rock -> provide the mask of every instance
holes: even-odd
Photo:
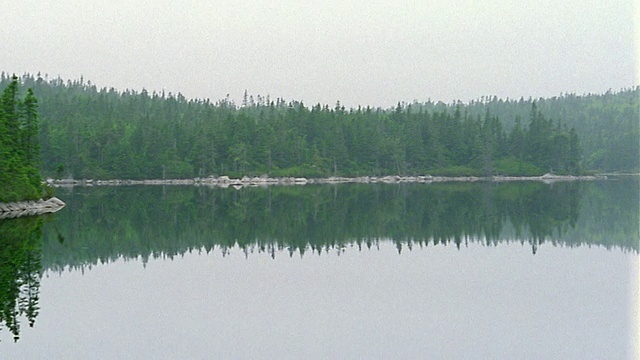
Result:
[[[41,215],[41,214],[57,212],[65,206],[64,202],[56,197],[54,197],[47,200],[28,201],[9,203],[0,203],[0,219],[13,218],[25,216]]]
[[[56,197],[53,197],[48,200],[48,203],[55,205],[53,206],[63,207],[66,205],[63,201]]]

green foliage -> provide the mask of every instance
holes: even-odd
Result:
[[[14,76],[5,87],[0,102],[0,202],[8,202],[41,198],[42,190],[42,181],[38,171],[40,151],[38,139],[38,127],[37,102],[31,89],[27,90],[24,100],[18,100],[18,78]]]
[[[165,170],[165,178],[186,178],[193,177],[194,173],[194,170],[192,165],[184,161],[178,160],[170,160],[166,161]]]
[[[345,109],[341,106],[316,105],[309,108],[300,102],[260,97],[239,106],[225,99],[214,102],[207,100],[187,100],[182,95],[101,89],[83,81],[61,81],[26,74],[21,79],[40,99],[39,111],[40,119],[39,131],[43,172],[49,176],[84,178],[188,178],[212,175],[329,176],[452,174],[466,168],[470,171],[463,175],[515,175],[523,173],[539,175],[548,172],[578,174],[585,170],[638,169],[640,151],[637,147],[637,89],[614,94],[516,101],[493,98],[467,104],[420,103],[400,104],[392,109],[370,108]],[[10,80],[3,76],[0,86],[9,87]],[[520,165],[509,164],[508,158],[516,158]]]
[[[326,177],[330,175],[329,173],[320,170],[317,166],[310,165],[306,165],[301,166],[297,166],[291,167],[284,169],[272,169],[269,174],[274,177],[302,177],[315,178]]]
[[[495,161],[496,171],[499,174],[508,174],[518,176],[535,176],[541,174],[544,170],[534,165],[529,162],[522,160],[520,160],[512,156]]]
[[[58,166],[56,168],[55,173],[57,177],[58,178],[62,178],[62,177],[64,173],[64,165],[62,164],[58,164]]]
[[[568,165],[569,171],[574,174],[583,171],[597,171],[640,172],[640,91],[640,87],[636,86],[615,92],[610,90],[602,94],[591,94],[579,95],[568,93],[557,97],[533,99],[500,99],[496,97],[484,97],[465,105],[464,110],[473,117],[485,115],[487,109],[502,120],[505,130],[511,135],[520,120],[520,130],[524,129],[523,119],[531,119],[533,113],[531,109],[534,102],[538,111],[548,119],[553,119],[552,127],[555,127],[555,120],[562,120],[562,132],[569,134],[570,141],[573,145],[571,160],[579,163]],[[458,105],[428,102],[411,104],[414,111],[452,110]],[[523,149],[512,148],[511,154],[517,158]],[[569,132],[575,132],[575,137],[571,138]],[[517,142],[511,146],[525,143]]]
[[[45,200],[55,197],[56,192],[54,187],[49,185],[44,185],[43,188],[43,193],[42,198]]]

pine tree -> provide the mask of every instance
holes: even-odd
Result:
[[[569,173],[578,174],[581,172],[580,165],[580,155],[581,151],[578,136],[576,130],[572,127],[569,133],[569,146],[568,163],[567,165]]]
[[[42,192],[41,177],[36,167],[39,161],[38,129],[36,108],[37,102],[30,88],[23,102],[18,100],[18,78],[14,75],[11,81],[5,89],[0,100],[0,185],[0,202],[7,202],[40,198]]]
[[[33,90],[29,88],[25,97],[19,106],[22,125],[22,142],[27,164],[34,166],[38,165],[40,149],[38,138],[39,131],[37,107],[37,100],[33,94]]]

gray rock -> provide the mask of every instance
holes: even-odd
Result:
[[[25,216],[31,216],[57,212],[65,206],[64,202],[56,197],[47,200],[29,201],[6,203],[0,203],[0,219],[15,218]]]

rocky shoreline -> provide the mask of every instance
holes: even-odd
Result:
[[[4,203],[0,203],[0,219],[8,219],[26,216],[33,216],[57,212],[65,206],[65,203],[56,197],[54,197],[47,200],[27,201]]]
[[[425,183],[448,182],[471,182],[486,181],[495,182],[518,181],[542,181],[548,183],[560,181],[581,181],[604,180],[608,178],[604,175],[590,176],[579,176],[546,174],[541,176],[522,177],[514,176],[475,177],[471,176],[454,177],[432,176],[428,175],[420,176],[388,176],[338,177],[316,178],[292,177],[272,178],[265,176],[255,177],[231,178],[227,176],[185,179],[118,180],[101,180],[85,179],[81,180],[63,179],[48,179],[47,183],[52,186],[62,187],[69,186],[116,186],[139,185],[188,185],[218,187],[230,187],[240,188],[248,186],[254,187],[258,186],[263,187],[277,185],[335,184],[350,183],[386,183],[390,184],[397,183]]]

